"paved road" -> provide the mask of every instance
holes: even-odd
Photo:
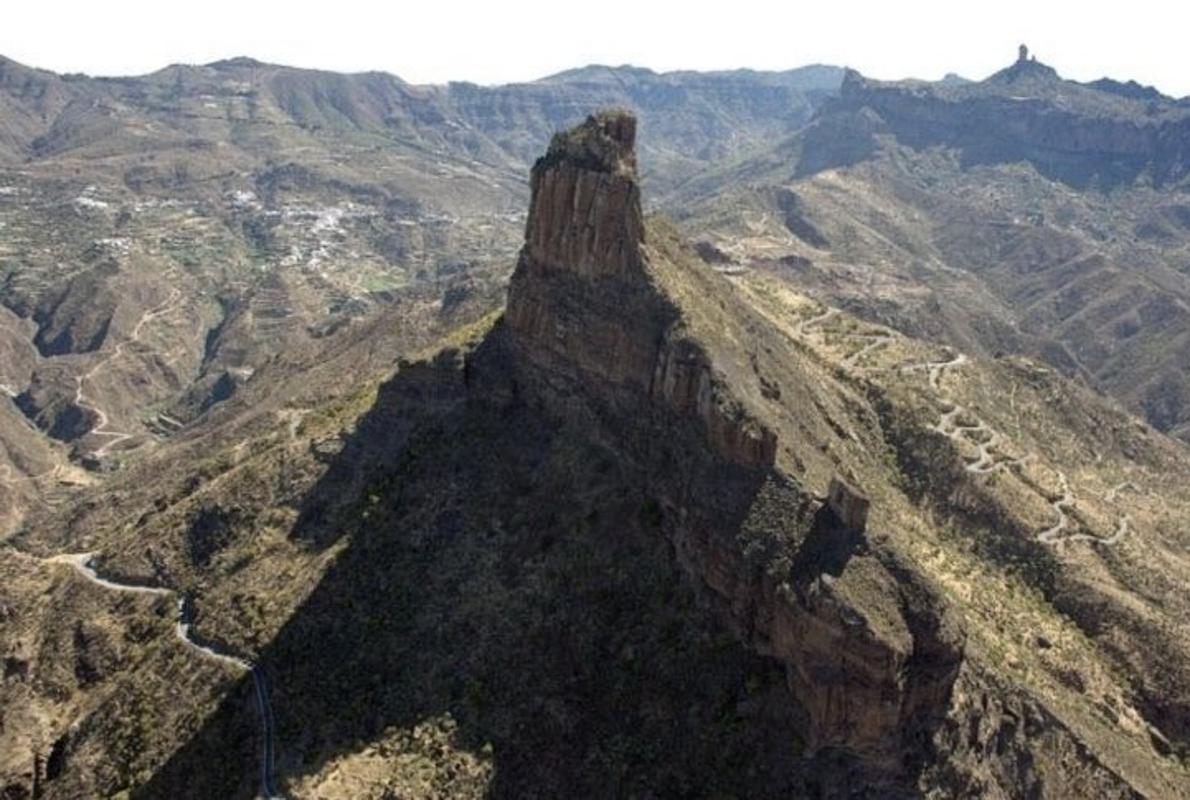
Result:
[[[234,668],[242,672],[249,672],[252,678],[260,732],[261,749],[260,758],[260,796],[272,800],[283,800],[284,796],[277,790],[274,782],[275,762],[274,735],[274,722],[266,676],[260,667],[243,658],[196,640],[192,630],[190,609],[185,598],[168,588],[144,585],[119,583],[100,576],[96,571],[93,553],[62,554],[49,558],[47,562],[69,565],[88,581],[105,589],[118,592],[154,596],[172,596],[177,598],[177,619],[175,630],[177,638],[189,649],[203,657]]]

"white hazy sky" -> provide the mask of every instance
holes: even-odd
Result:
[[[108,75],[142,74],[172,63],[203,63],[237,55],[297,66],[346,71],[383,70],[417,83],[456,80],[493,83],[527,80],[586,63],[633,64],[658,70],[735,68],[784,69],[816,62],[851,66],[874,78],[938,78],[950,71],[978,79],[1011,62],[1021,41],[1065,76],[1086,81],[1106,75],[1145,82],[1176,96],[1190,95],[1190,5],[1181,0],[1132,0],[1125,2],[1030,0],[991,0],[980,4],[933,0],[890,2],[725,0],[717,3],[607,0],[492,0],[488,2],[344,0],[265,2],[261,0],[92,0],[11,3],[3,11],[0,53],[29,65],[58,71]]]

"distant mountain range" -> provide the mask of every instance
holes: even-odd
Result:
[[[561,73],[530,83],[488,87],[465,83],[418,87],[386,73],[341,74],[268,65],[248,58],[236,58],[202,66],[172,66],[139,78],[98,78],[56,75],[0,59],[0,94],[5,125],[0,135],[0,156],[10,163],[44,160],[69,153],[76,157],[111,157],[131,150],[193,148],[222,136],[236,148],[254,152],[252,140],[235,134],[232,124],[289,126],[295,130],[277,134],[281,145],[342,134],[379,136],[389,147],[472,159],[498,170],[530,161],[540,142],[593,107],[624,105],[649,113],[653,121],[641,144],[653,164],[650,170],[668,180],[762,144],[805,123],[822,97],[837,91],[843,72],[837,67],[813,66],[777,73],[747,71],[656,73],[640,68],[590,66]]]

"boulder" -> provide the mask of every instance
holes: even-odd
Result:
[[[842,526],[847,529],[863,533],[866,527],[870,503],[869,499],[839,476],[834,476],[830,482],[827,502],[834,515]]]

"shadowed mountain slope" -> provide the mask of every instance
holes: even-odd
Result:
[[[259,742],[248,679],[187,663],[163,629],[171,617],[148,603],[112,597],[40,557],[68,548],[98,550],[101,572],[132,582],[166,585],[191,597],[197,631],[260,664],[272,689],[277,785],[288,797],[841,796],[1166,797],[1186,793],[1186,603],[1187,449],[1083,388],[1026,359],[973,357],[905,337],[812,301],[766,271],[708,267],[664,220],[642,218],[631,115],[605,112],[556,137],[532,171],[529,222],[503,316],[480,318],[382,377],[363,366],[362,348],[398,348],[405,334],[381,327],[306,364],[278,365],[221,409],[234,417],[166,443],[70,513],[35,521],[4,556],[6,603],[20,610],[1,637],[28,677],[5,684],[6,706],[42,720],[39,737],[20,746],[44,796],[250,797],[259,784]],[[337,393],[295,417],[266,386],[281,378]],[[193,469],[162,467],[201,453]]]

